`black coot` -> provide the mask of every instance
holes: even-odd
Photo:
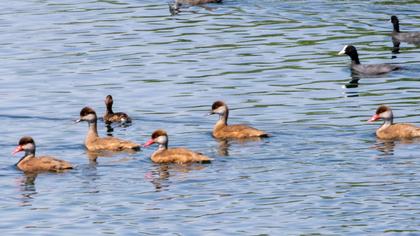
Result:
[[[337,54],[340,55],[346,54],[350,57],[352,61],[351,67],[352,71],[359,74],[372,75],[382,74],[390,72],[396,70],[400,69],[400,67],[396,65],[388,64],[369,64],[365,65],[360,63],[357,51],[355,47],[351,45],[347,45]]]
[[[393,15],[392,17],[391,15],[391,21],[393,25],[393,28],[392,37],[398,41],[403,42],[411,43],[413,44],[420,45],[420,32],[400,32],[399,25],[399,20],[397,16]]]

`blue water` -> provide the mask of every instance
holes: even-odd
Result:
[[[188,8],[178,16],[170,16],[166,1],[133,1],[28,0],[7,2],[0,10],[0,91],[1,149],[0,168],[0,232],[4,235],[102,235],[106,234],[127,235],[347,235],[420,234],[419,141],[384,141],[376,139],[374,132],[379,125],[366,123],[379,104],[391,105],[396,122],[420,123],[419,89],[420,47],[403,43],[398,54],[392,53],[390,15],[399,15],[402,31],[420,31],[420,2],[362,1],[251,1],[227,0],[222,4],[209,4],[210,10],[199,7]],[[157,128],[164,128],[169,134],[170,146],[180,146],[204,153],[216,160],[210,165],[154,165],[149,158],[155,147],[133,154],[121,153],[92,161],[82,146],[88,124],[74,124],[82,107],[91,105],[101,117],[105,110],[104,99],[110,93],[114,98],[114,110],[127,112],[134,120],[130,127],[114,127],[113,135],[143,144]],[[41,173],[36,176],[24,174],[13,167],[19,158],[10,155],[20,136],[31,135],[37,143],[37,154],[52,155],[76,164],[76,169],[64,173]],[[222,142],[211,138],[211,129],[218,118],[205,116],[215,100],[223,100],[231,107],[229,123],[247,123],[272,134],[272,138],[254,142]],[[384,75],[362,78],[355,84],[350,84],[349,57],[336,55],[347,43],[357,46],[362,63],[392,63],[401,65],[406,69]],[[107,135],[105,124],[99,123],[99,135]]]

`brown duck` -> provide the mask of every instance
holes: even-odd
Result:
[[[131,119],[127,114],[122,112],[118,112],[114,113],[112,109],[113,103],[113,99],[111,95],[108,95],[105,100],[106,110],[105,114],[103,118],[105,123],[108,124],[110,124],[116,122],[127,123],[131,123]]]
[[[114,137],[107,137],[103,138],[99,137],[97,129],[97,117],[96,113],[91,107],[86,107],[81,110],[80,115],[80,119],[75,122],[87,121],[89,125],[89,129],[85,140],[85,144],[86,148],[90,151],[113,151],[134,150],[140,150],[140,145],[133,142],[129,141],[122,140]]]
[[[156,130],[152,135],[150,140],[146,142],[143,146],[146,147],[158,142],[159,146],[158,149],[152,154],[151,158],[153,162],[158,163],[176,163],[180,164],[198,162],[204,163],[207,162],[211,162],[212,159],[200,153],[194,152],[185,148],[168,148],[168,137],[167,133],[163,130]]]
[[[35,156],[35,152],[36,148],[34,140],[30,137],[22,137],[20,140],[18,145],[13,152],[13,155],[21,151],[25,151],[25,155],[16,163],[17,168],[25,172],[33,172],[50,171],[54,171],[59,172],[67,169],[71,169],[74,167],[70,163],[65,161],[46,156],[41,156],[39,157]]]
[[[249,138],[262,137],[268,137],[268,134],[265,132],[246,125],[228,125],[227,122],[229,114],[229,110],[227,106],[224,102],[220,101],[213,102],[211,113],[210,111],[209,115],[215,114],[219,114],[219,119],[215,125],[212,133],[215,138],[224,139],[232,139],[230,138],[239,139]]]
[[[420,128],[415,126],[411,124],[399,123],[401,124],[393,124],[393,114],[391,108],[385,105],[381,105],[376,109],[376,114],[371,117],[368,121],[371,122],[379,120],[384,120],[384,123],[376,131],[376,136],[381,139],[409,139],[413,138],[420,137]]]

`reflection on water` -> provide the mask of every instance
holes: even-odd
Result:
[[[406,145],[418,144],[420,143],[420,139],[411,139],[413,140],[406,139],[396,140],[398,141],[392,140],[385,140],[377,139],[376,143],[372,147],[380,152],[380,156],[386,157],[389,156],[393,156],[395,148],[399,146]]]
[[[229,150],[230,144],[228,140],[222,139],[220,140],[218,140],[219,146],[218,151],[218,155],[223,156],[229,156]]]
[[[20,189],[21,193],[20,204],[22,206],[30,206],[32,205],[32,201],[34,197],[37,193],[35,186],[35,181],[37,177],[37,173],[24,173],[19,177],[18,181],[20,184]]]
[[[357,88],[359,86],[359,82],[360,78],[359,76],[352,76],[351,80],[346,84],[343,86],[348,89],[354,88]]]
[[[394,155],[395,141],[389,140],[382,140],[378,139],[376,143],[375,143],[373,147],[380,152],[380,156],[385,156],[385,157]]]
[[[117,152],[104,150],[105,151],[92,151],[86,150],[86,156],[88,157],[89,163],[90,164],[95,165],[97,164],[97,160],[99,157],[104,158],[111,158],[118,154],[126,155],[130,155],[131,156],[137,153],[137,151],[133,150],[126,150]]]
[[[186,164],[157,164],[152,167],[156,167],[145,174],[145,179],[152,183],[157,191],[167,190],[170,185],[170,178],[184,174],[188,174],[191,171],[197,171],[204,170],[207,166],[207,165],[192,163]]]
[[[128,122],[123,122],[125,123],[116,123],[108,124],[106,123],[105,125],[107,133],[107,136],[113,136],[112,133],[114,132],[114,128],[117,129],[123,129],[127,128],[132,125],[132,122],[126,123]]]
[[[107,132],[107,136],[112,136],[112,132],[114,131],[114,127],[113,129],[112,125],[108,124],[106,126]]]
[[[187,10],[187,9],[192,7],[192,5],[187,3],[189,2],[187,1],[183,1],[175,0],[171,2],[168,2],[169,9],[169,13],[174,16],[182,12],[186,12],[194,14],[196,14],[199,12],[192,10]],[[212,11],[216,9],[217,8],[210,7],[206,5],[202,4],[196,5],[194,4],[195,7],[199,7],[204,9],[208,11]],[[189,1],[191,3],[198,2],[200,1]]]
[[[392,49],[392,53],[397,54],[399,53],[400,47],[401,42],[394,38],[392,38],[393,47]]]
[[[249,143],[256,142],[260,142],[267,138],[255,137],[249,137],[251,138],[233,139],[216,139],[218,143],[218,155],[223,156],[229,156],[229,149],[232,145],[233,144],[237,144],[238,147],[240,147]]]

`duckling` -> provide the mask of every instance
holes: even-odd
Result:
[[[80,112],[80,118],[76,122],[86,121],[89,125],[89,129],[85,140],[85,144],[86,148],[90,151],[105,151],[103,150],[114,151],[133,150],[137,151],[140,150],[140,145],[130,141],[123,140],[113,137],[107,137],[103,138],[99,137],[97,129],[97,117],[96,113],[92,108],[88,107],[84,107]]]
[[[222,101],[217,101],[213,103],[211,113],[210,111],[209,115],[215,114],[219,114],[219,119],[215,125],[212,133],[215,138],[224,139],[228,139],[232,138],[237,139],[247,138],[264,137],[268,137],[268,134],[265,132],[249,126],[245,125],[228,125],[227,123],[229,112],[228,106]]]
[[[411,124],[402,123],[396,124],[393,123],[393,114],[391,108],[384,105],[382,105],[377,108],[376,112],[367,122],[371,122],[379,120],[384,120],[384,122],[376,131],[376,136],[381,139],[409,139],[416,138],[420,137],[420,127],[417,127]]]
[[[52,171],[59,172],[68,169],[72,169],[73,167],[69,162],[57,159],[47,156],[35,156],[36,145],[32,137],[26,136],[21,138],[18,145],[15,149],[12,154],[14,155],[19,152],[25,151],[25,155],[16,163],[17,168],[25,172],[31,172]]]
[[[176,163],[181,164],[197,162],[203,163],[212,161],[212,159],[200,153],[194,152],[188,149],[184,148],[168,148],[168,136],[166,131],[160,129],[153,132],[151,139],[144,144],[143,147],[149,146],[157,142],[159,145],[158,149],[152,154],[151,158],[153,162],[158,163]]]
[[[106,110],[104,117],[103,116],[104,121],[106,124],[110,124],[116,122],[127,123],[131,123],[132,120],[131,119],[127,114],[122,112],[118,112],[114,113],[112,109],[113,103],[113,98],[111,95],[107,95],[106,100],[105,98]]]

